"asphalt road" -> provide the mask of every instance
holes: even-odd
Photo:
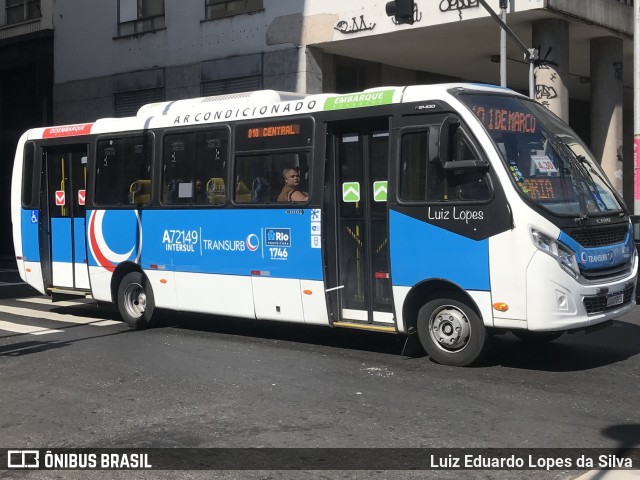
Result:
[[[640,446],[638,391],[640,359],[640,307],[605,330],[590,334],[565,335],[552,344],[531,348],[509,334],[495,338],[491,352],[480,367],[462,369],[437,365],[424,356],[402,356],[403,342],[395,335],[171,313],[159,327],[144,331],[130,331],[113,311],[101,309],[92,303],[49,304],[42,297],[0,298],[0,431],[4,448],[257,447],[525,448],[602,447],[617,449]],[[537,478],[570,479],[585,473],[577,470],[535,471],[407,471],[322,471],[290,472],[272,471],[198,472],[3,472],[0,478],[412,478]]]

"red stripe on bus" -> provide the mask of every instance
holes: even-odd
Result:
[[[72,136],[76,136],[89,134],[94,124],[92,123],[88,123],[86,124],[80,124],[46,128],[43,134],[43,138],[54,138]]]
[[[94,220],[96,215],[96,211],[93,211],[90,217],[90,232],[89,236],[90,242],[94,256],[98,264],[110,272],[115,272],[115,267],[102,253],[99,248],[96,238],[94,227]]]

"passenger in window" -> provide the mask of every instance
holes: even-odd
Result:
[[[300,183],[300,175],[297,169],[293,168],[285,168],[283,171],[283,176],[285,184],[277,199],[278,202],[303,202],[308,200],[308,193],[301,190]]]
[[[205,203],[205,192],[202,186],[202,183],[200,179],[197,179],[195,182],[193,198],[194,199],[194,203],[198,204],[202,204]]]

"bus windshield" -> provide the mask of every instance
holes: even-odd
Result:
[[[541,105],[528,99],[512,96],[489,94],[464,94],[459,97],[471,110],[480,121],[496,145],[519,190],[530,200],[556,215],[586,218],[592,216],[609,215],[622,212],[623,208],[610,183],[585,144],[567,125]]]

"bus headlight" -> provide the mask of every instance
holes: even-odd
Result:
[[[531,227],[531,234],[534,245],[540,250],[555,258],[562,269],[576,279],[579,275],[579,267],[574,253],[547,235]]]

